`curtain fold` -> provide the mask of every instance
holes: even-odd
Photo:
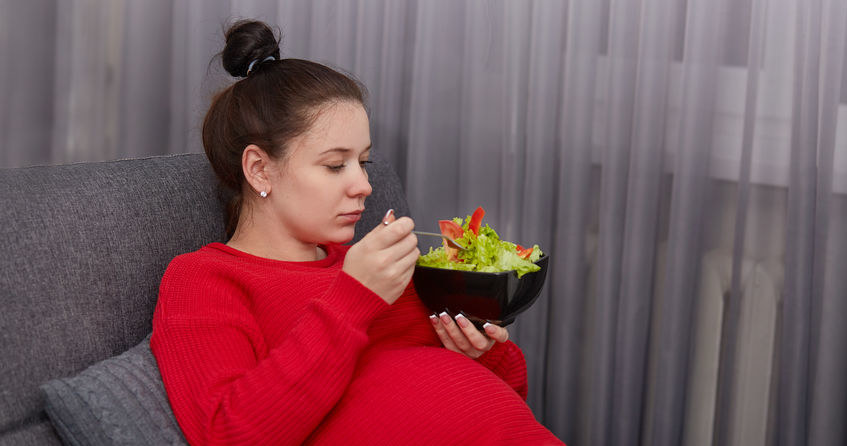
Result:
[[[531,2],[529,38],[526,96],[518,99],[526,104],[525,135],[522,148],[525,159],[524,170],[514,177],[522,190],[520,212],[504,213],[505,220],[515,222],[516,231],[503,234],[504,238],[533,241],[544,247],[553,245],[557,231],[553,198],[557,190],[556,161],[558,157],[555,149],[558,137],[556,124],[560,116],[559,102],[560,86],[563,80],[562,64],[565,41],[567,2],[546,3]],[[526,357],[546,358],[548,351],[564,352],[565,357],[578,357],[581,335],[574,320],[579,320],[575,312],[554,313],[549,310],[555,295],[549,286],[543,288],[538,300],[514,326],[514,339],[523,347]],[[560,432],[575,432],[574,424],[566,423],[565,419],[574,420],[580,412],[574,403],[578,399],[576,382],[579,372],[578,366],[561,369],[550,367],[551,363],[546,361],[528,361],[528,380],[537,384],[530,386],[528,399],[541,419],[549,409],[544,406],[548,398],[573,403],[561,409],[562,417],[551,417],[551,421],[555,418]],[[554,266],[560,264],[561,260],[552,261],[560,253],[550,252],[552,269],[547,271],[551,281],[559,275]],[[559,339],[555,349],[551,348],[548,339]],[[573,250],[580,251],[583,246],[576,246]],[[498,222],[493,221],[492,227],[497,228]],[[515,187],[512,183],[504,187]]]
[[[598,194],[592,158],[595,152],[592,119],[595,114],[597,86],[604,87],[597,60],[602,48],[602,26],[604,22],[604,2],[586,2],[574,1],[569,3],[564,67],[562,110],[559,122],[559,157],[557,207],[556,229],[559,233],[552,252],[561,253],[554,261],[554,280],[550,285],[560,290],[551,301],[550,314],[571,314],[565,321],[551,320],[551,324],[566,323],[583,332],[580,356],[568,357],[561,354],[568,351],[548,350],[548,369],[561,369],[561,363],[581,364],[582,374],[578,391],[583,429],[579,444],[602,444],[606,442],[610,407],[614,327],[617,306],[615,290],[608,288],[618,285],[610,275],[616,273],[608,254],[615,249],[615,238],[605,238],[614,229],[606,226],[616,224],[619,220],[600,220],[595,257],[598,263],[610,266],[595,271],[596,289],[593,300],[583,299],[588,294],[590,265],[583,250],[573,248],[584,243],[587,234],[595,232],[596,214],[614,206],[608,199],[621,197],[608,190],[610,181],[623,181],[608,174],[603,167]],[[556,405],[549,399],[546,405],[548,413],[555,413]],[[605,159],[615,157],[613,147],[607,145]],[[618,116],[610,112],[609,123],[613,123]],[[612,89],[611,101],[617,99]],[[613,163],[609,173],[615,174]],[[618,253],[611,253],[617,259]]]
[[[810,362],[811,313],[814,299],[813,288],[815,257],[815,225],[820,213],[826,211],[816,206],[818,199],[818,184],[819,113],[820,51],[822,14],[821,1],[802,2],[798,5],[794,97],[794,112],[792,123],[790,186],[788,190],[788,208],[794,211],[788,214],[787,227],[783,324],[780,355],[778,415],[778,444],[800,444],[807,439],[808,382]]]
[[[654,314],[655,362],[648,386],[649,392],[654,395],[649,424],[645,426],[645,444],[678,445],[682,438],[686,382],[689,371],[689,352],[692,345],[690,328],[695,322],[693,311],[703,251],[704,220],[711,220],[702,203],[711,199],[713,184],[708,180],[713,138],[718,72],[724,24],[720,19],[726,15],[724,2],[690,0],[687,5],[684,57],[681,76],[681,96],[678,137],[667,142],[674,151],[672,185],[670,203],[670,220],[674,223],[670,226],[667,241],[667,252],[661,300],[657,301]]]
[[[633,120],[629,156],[626,215],[624,236],[622,276],[615,365],[613,423],[611,444],[626,444],[642,437],[646,403],[650,398],[646,389],[650,325],[653,308],[652,297],[657,290],[654,279],[658,275],[660,228],[660,206],[664,164],[662,149],[666,128],[667,102],[671,62],[673,55],[673,34],[676,27],[678,2],[672,0],[660,1],[643,1],[640,6],[636,59]],[[615,14],[612,19],[610,56],[616,57],[617,41],[627,41],[628,35],[616,36],[626,18]]]
[[[30,2],[0,2],[0,54],[3,58],[3,65],[0,69],[0,153],[0,166],[14,166],[51,163],[57,161],[52,158],[53,131],[55,127],[53,94],[57,65],[55,48],[59,31],[56,3],[49,0],[35,0]],[[20,45],[21,39],[29,39],[30,45]]]
[[[741,147],[741,158],[737,188],[738,198],[735,213],[733,234],[731,283],[724,304],[719,348],[717,376],[715,377],[716,391],[712,432],[696,432],[701,438],[714,438],[716,444],[726,444],[738,441],[732,438],[732,428],[738,425],[733,418],[733,408],[737,405],[734,397],[738,392],[738,384],[733,378],[733,373],[737,366],[736,356],[739,351],[736,340],[740,329],[744,294],[748,290],[742,280],[746,272],[749,276],[750,261],[745,259],[744,244],[747,232],[747,224],[751,190],[750,179],[757,119],[760,69],[762,61],[765,11],[767,10],[767,0],[752,0],[748,52]],[[693,431],[688,431],[685,438],[696,438]]]
[[[310,58],[353,74],[368,87],[373,147],[394,165],[405,186],[412,213],[420,230],[434,229],[438,221],[486,208],[485,220],[506,240],[539,245],[551,256],[547,282],[536,304],[508,328],[527,358],[530,405],[539,420],[570,445],[847,444],[847,330],[842,322],[847,314],[847,98],[847,2],[840,0],[465,0],[353,0],[196,0],[135,2],[124,0],[34,0],[0,4],[0,85],[0,165],[5,167],[201,151],[201,121],[214,93],[232,81],[213,57],[223,48],[222,29],[237,18],[253,17],[279,25],[283,57]]]
[[[601,175],[599,215],[611,217],[599,219],[598,240],[598,264],[608,265],[590,276],[596,281],[596,293],[597,305],[592,316],[595,321],[593,338],[601,341],[591,368],[604,371],[595,375],[600,381],[603,391],[592,397],[595,403],[591,415],[594,420],[589,437],[580,444],[608,444],[620,436],[622,431],[627,431],[636,439],[638,430],[632,432],[633,409],[619,398],[631,398],[631,386],[620,381],[631,377],[618,374],[622,367],[618,346],[622,342],[621,335],[627,328],[630,315],[622,304],[624,283],[627,270],[633,266],[625,254],[628,217],[628,202],[633,198],[626,191],[633,182],[629,175],[632,160],[630,153],[635,112],[639,41],[641,32],[638,22],[629,18],[641,16],[643,2],[623,2],[613,1],[610,8],[607,52],[609,59],[601,84],[606,83],[607,100],[599,112],[608,115],[609,124],[601,146],[606,147],[601,164],[605,166]],[[630,392],[616,393],[622,386]],[[635,380],[644,374],[635,373]]]
[[[831,230],[834,203],[833,182],[838,110],[841,91],[844,61],[845,24],[847,20],[847,6],[841,1],[822,0],[811,13],[820,13],[819,28],[812,34],[821,40],[814,50],[819,56],[817,68],[819,72],[814,74],[820,81],[817,93],[819,100],[817,129],[817,159],[808,161],[817,166],[814,202],[815,206],[812,240],[812,264],[809,306],[809,348],[805,359],[809,365],[808,370],[798,371],[796,364],[783,375],[790,379],[794,371],[795,387],[806,387],[807,397],[805,404],[792,405],[793,401],[789,400],[781,414],[798,416],[802,421],[795,430],[787,429],[781,431],[780,444],[786,444],[796,438],[806,439],[811,443],[824,444],[829,441],[833,428],[837,429],[828,414],[830,406],[844,404],[844,396],[833,398],[830,394],[834,386],[843,388],[833,374],[829,351],[821,346],[825,334],[831,336],[831,320],[823,310],[838,306],[838,300],[844,300],[847,293],[835,294],[829,292],[831,280],[827,277],[833,273],[828,264],[828,252],[836,232]],[[792,295],[796,301],[807,300],[807,295]],[[844,228],[844,220],[836,221],[836,228]],[[808,151],[804,146],[792,149]],[[792,339],[786,339],[788,348]]]

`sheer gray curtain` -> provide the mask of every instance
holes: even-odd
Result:
[[[233,17],[255,17],[279,24],[284,36],[283,55],[324,61],[357,75],[371,90],[372,137],[377,150],[392,161],[405,184],[417,226],[434,230],[437,219],[467,215],[479,204],[487,210],[486,220],[505,238],[526,244],[539,243],[552,257],[549,279],[539,302],[510,329],[528,359],[531,404],[538,418],[570,445],[847,444],[847,288],[847,95],[845,66],[847,3],[843,0],[712,0],[430,1],[126,0],[0,0],[0,161],[6,166],[199,151],[199,123],[213,91],[230,81],[210,59],[221,47],[221,27]]]

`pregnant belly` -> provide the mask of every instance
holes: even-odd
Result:
[[[368,352],[362,357],[349,387],[338,403],[306,443],[315,444],[471,444],[491,443],[496,444],[542,444],[554,437],[536,421],[530,409],[516,392],[497,376],[468,357],[440,348],[419,346]]]

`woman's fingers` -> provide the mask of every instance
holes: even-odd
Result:
[[[439,315],[440,321],[446,332],[455,345],[463,352],[467,354],[473,348],[465,336],[461,334],[461,331],[457,325],[449,315],[448,313],[443,312]]]
[[[381,224],[374,228],[369,235],[373,236],[374,240],[377,244],[377,249],[392,246],[410,235],[415,235],[410,233],[414,228],[414,221],[408,217],[403,217],[391,222],[387,225]]]
[[[475,359],[479,355],[474,355],[473,349],[475,350],[464,335],[460,335],[461,332],[459,328],[452,318],[446,312],[442,312],[439,316],[439,322],[449,340],[455,347],[454,351],[465,354]]]
[[[415,234],[410,232],[408,235],[396,244],[398,250],[401,254],[401,257],[405,257],[413,253],[417,252],[419,257],[420,250],[419,252],[418,247],[418,240]],[[417,260],[417,257],[414,258]]]
[[[483,327],[487,336],[497,342],[506,342],[509,338],[509,333],[507,329],[490,323],[486,323]]]
[[[508,329],[489,323],[484,324],[484,334],[480,331],[464,315],[459,314],[453,319],[445,311],[439,315],[433,314],[430,318],[432,325],[444,346],[449,350],[464,354],[475,359],[491,349],[496,342],[507,342],[509,336]]]
[[[417,238],[411,231],[414,227],[414,223],[409,217],[402,217],[392,222],[393,215],[389,213],[383,220],[387,225],[381,223],[361,240],[350,247],[344,261],[343,270],[386,301],[390,305],[401,295],[411,279],[416,261],[420,254],[417,245]]]
[[[394,214],[394,209],[389,209],[386,213],[382,220],[382,224],[386,226],[390,224],[392,222],[396,220],[396,218]]]
[[[456,323],[459,327],[465,337],[475,349],[482,351],[483,353],[491,348],[495,341],[487,338],[484,334],[479,331],[474,324],[469,321],[463,314],[458,314],[455,319]]]
[[[418,249],[417,238],[413,233],[408,238],[403,240],[403,245],[397,248],[402,254],[399,261],[409,265],[414,266],[420,256],[420,250]]]
[[[401,271],[401,275],[400,279],[404,286],[408,284],[411,280],[414,273],[414,267],[420,253],[416,246],[411,253],[409,253],[404,257],[395,263],[395,267]]]
[[[439,316],[435,314],[430,315],[430,320],[436,332],[445,348],[458,353],[462,353],[452,340],[449,334],[447,334],[446,330]]]
[[[386,268],[417,251],[418,240],[416,235],[411,232],[414,227],[414,221],[408,217],[403,217],[393,222],[393,215],[383,221],[390,221],[388,225],[380,224],[357,243],[369,258],[369,261],[373,261],[379,264],[381,268]]]
[[[456,316],[456,322],[445,311],[433,320],[433,324],[446,349],[462,353],[472,358],[477,358],[490,349],[493,345],[495,341],[487,338],[480,332],[475,327],[467,318],[461,315]]]

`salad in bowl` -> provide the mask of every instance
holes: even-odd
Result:
[[[443,241],[441,247],[433,248],[418,258],[413,277],[414,285],[420,298],[430,310],[438,313],[445,311],[454,317],[460,312],[479,327],[488,322],[504,326],[514,321],[516,316],[530,307],[538,297],[545,280],[549,258],[537,244],[526,248],[518,244],[502,240],[494,229],[487,224],[481,225],[485,211],[480,207],[464,219],[439,220],[441,234],[454,240],[462,249]]]

